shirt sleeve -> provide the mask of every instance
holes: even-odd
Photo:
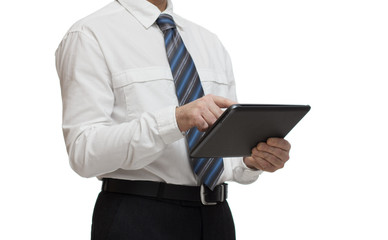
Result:
[[[175,106],[170,106],[155,112],[145,112],[137,119],[127,122],[117,123],[112,118],[115,100],[112,84],[111,74],[107,66],[103,53],[97,40],[90,35],[80,31],[74,31],[67,34],[56,51],[56,67],[60,79],[63,107],[63,132],[71,166],[75,172],[84,177],[90,177],[97,176],[120,169],[133,170],[143,168],[156,160],[162,151],[167,145],[184,137],[177,126],[175,115]]]
[[[258,178],[263,172],[262,170],[258,170],[252,169],[246,166],[244,162],[242,157],[238,158],[224,158],[224,170],[223,174],[220,179],[219,182],[220,183],[228,181],[232,181],[237,182],[243,184],[249,184],[255,182]]]
[[[262,170],[258,170],[252,169],[246,166],[244,162],[242,157],[238,158],[224,158],[224,171],[222,176],[220,177],[219,182],[220,183],[227,181],[234,181],[243,184],[249,184],[255,182],[258,178],[263,172]],[[236,87],[233,71],[232,63],[229,55],[225,48],[220,43],[224,53],[225,65],[225,69],[230,87],[229,97],[233,100],[237,102]]]

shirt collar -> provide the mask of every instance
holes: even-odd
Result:
[[[161,13],[159,9],[154,5],[148,1],[146,0],[117,0],[120,4],[130,12],[143,26],[147,29],[154,24],[156,20],[159,16]],[[173,5],[171,0],[167,0],[167,7],[165,11],[162,12],[168,14],[169,14],[175,17],[173,13]],[[176,25],[180,28],[180,24],[176,22]]]

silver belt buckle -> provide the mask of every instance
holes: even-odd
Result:
[[[202,183],[200,190],[200,195],[201,203],[204,205],[215,205],[218,203],[216,202],[207,202],[205,198],[205,187]],[[225,200],[225,192],[223,191],[225,191],[224,187],[226,187],[222,184],[221,186],[220,184],[221,189],[221,193],[222,199],[221,198],[220,202],[224,202]]]

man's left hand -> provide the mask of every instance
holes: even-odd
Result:
[[[281,138],[270,138],[265,142],[260,142],[257,146],[252,149],[252,153],[250,157],[245,157],[244,160],[245,163],[249,168],[258,169],[269,172],[274,172],[284,167],[285,163],[289,160],[289,152],[291,147],[290,143],[286,140]]]

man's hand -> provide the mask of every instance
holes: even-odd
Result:
[[[289,153],[291,146],[289,142],[284,139],[280,138],[269,138],[266,143],[262,142],[252,149],[252,155],[249,157],[245,157],[244,160],[245,163],[249,168],[258,169],[269,172],[274,172],[279,169],[283,168],[285,164],[289,159]]]
[[[205,96],[194,101],[177,108],[176,109],[176,117],[179,129],[182,131],[186,131],[193,127],[197,127],[201,131],[205,131],[210,126],[218,119],[223,112],[220,108],[226,108],[236,103],[236,102],[230,100],[219,96],[215,96],[210,94]]]

